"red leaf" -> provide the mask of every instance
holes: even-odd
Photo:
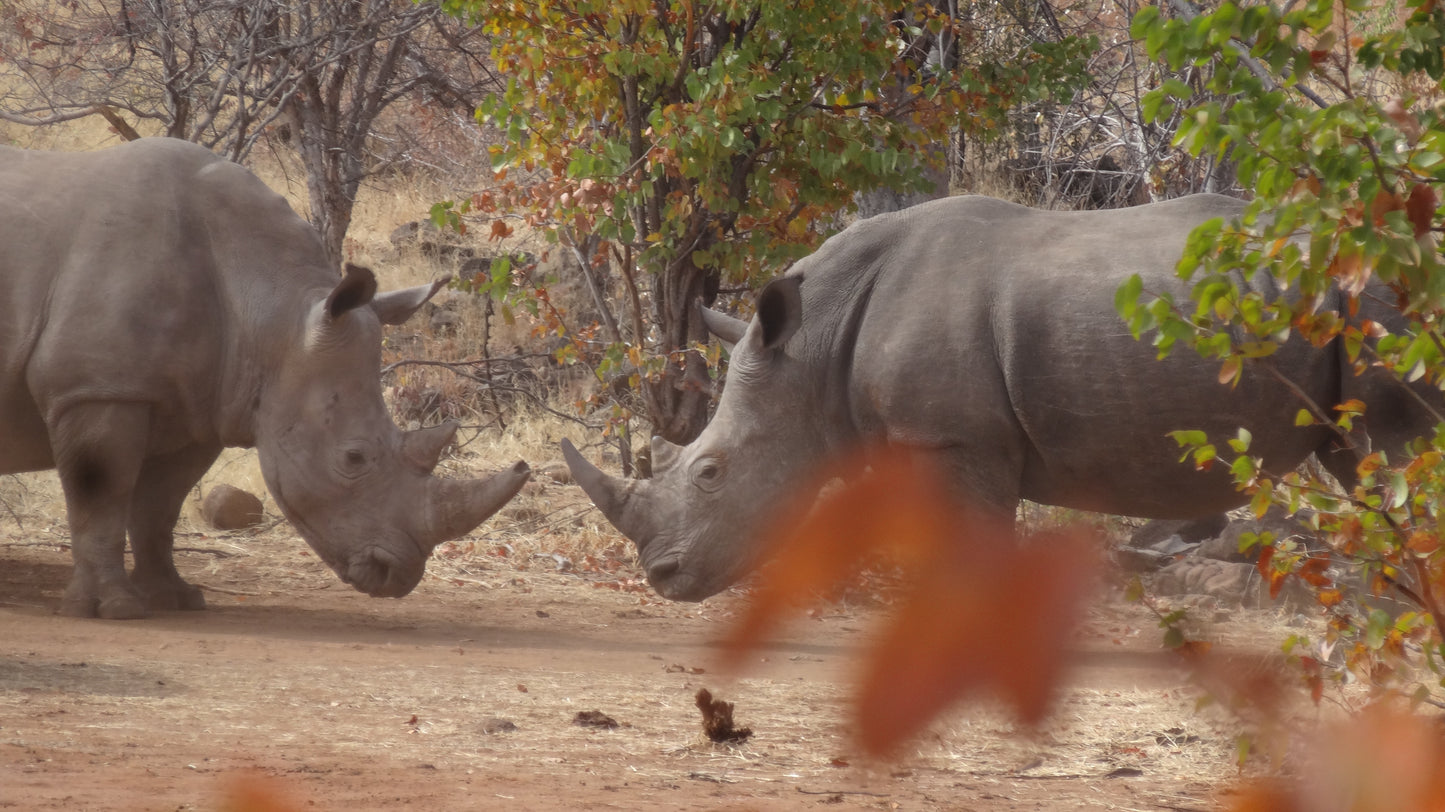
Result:
[[[284,793],[279,782],[254,772],[248,772],[228,780],[221,807],[224,812],[298,812],[302,807]]]
[[[1439,205],[1435,192],[1427,183],[1417,183],[1412,189],[1405,205],[1407,216],[1414,228],[1414,236],[1417,238],[1430,232],[1434,224],[1435,212]]]
[[[1326,554],[1318,557],[1312,557],[1303,562],[1298,571],[1299,577],[1312,586],[1319,587],[1327,587],[1332,585],[1333,581],[1326,573],[1331,562],[1329,556]]]
[[[1044,717],[1067,660],[1067,640],[1092,582],[1096,560],[1093,539],[1082,532],[1057,532],[1021,543],[1008,520],[951,505],[942,488],[943,476],[900,451],[885,451],[874,457],[849,460],[841,469],[856,474],[866,462],[871,475],[854,480],[801,519],[782,522],[773,531],[784,538],[744,618],[729,636],[728,648],[739,656],[761,643],[763,633],[779,620],[795,596],[806,596],[840,581],[864,557],[886,549],[908,573],[909,590],[875,646],[866,655],[858,701],[858,731],[862,746],[873,755],[885,754],[917,732],[952,701],[986,692],[1005,700],[1025,724],[1038,724]]]
[[[1277,549],[1271,546],[1266,546],[1261,549],[1256,564],[1257,571],[1264,577],[1269,577],[1272,572],[1271,561]]]

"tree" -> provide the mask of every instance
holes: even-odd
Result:
[[[1120,292],[1120,310],[1137,334],[1150,330],[1162,354],[1185,346],[1220,361],[1221,381],[1235,381],[1246,363],[1264,364],[1283,341],[1340,342],[1358,373],[1384,370],[1413,385],[1439,418],[1438,393],[1445,385],[1445,258],[1440,247],[1445,218],[1445,6],[1433,0],[1407,0],[1401,5],[1315,0],[1287,7],[1222,5],[1207,14],[1174,0],[1179,17],[1153,6],[1138,13],[1133,31],[1175,70],[1209,65],[1212,100],[1197,105],[1191,87],[1174,77],[1147,99],[1150,113],[1161,120],[1184,107],[1175,141],[1193,152],[1232,160],[1241,185],[1256,195],[1240,222],[1204,224],[1191,238],[1179,273],[1196,281],[1194,302],[1147,296],[1135,283]],[[1438,675],[1445,660],[1441,632],[1445,610],[1445,532],[1437,518],[1445,512],[1445,425],[1413,444],[1404,459],[1367,447],[1354,427],[1375,418],[1358,403],[1302,403],[1298,423],[1328,425],[1357,456],[1359,484],[1346,493],[1306,472],[1267,471],[1249,453],[1249,437],[1238,437],[1216,450],[1218,438],[1178,435],[1194,461],[1228,464],[1260,513],[1271,504],[1315,511],[1309,522],[1331,549],[1325,557],[1268,537],[1261,539],[1261,570],[1275,587],[1286,577],[1298,576],[1315,586],[1329,621],[1327,648],[1344,652],[1345,671],[1379,687],[1433,692],[1395,669],[1419,652]],[[1344,560],[1376,590],[1390,589],[1416,608],[1396,618],[1381,610],[1348,605],[1325,566]],[[1271,274],[1291,295],[1270,300],[1240,292],[1230,273]],[[1295,641],[1294,651],[1317,691],[1327,670]],[[1404,323],[1392,328],[1361,315],[1384,304],[1399,309]],[[1337,309],[1318,306],[1329,288],[1342,292],[1345,304]]]
[[[104,115],[125,137],[136,138],[135,122],[153,122],[165,135],[197,142],[242,162],[265,136],[279,134],[293,143],[306,170],[311,218],[338,264],[360,181],[392,160],[385,150],[374,149],[382,113],[400,99],[422,96],[435,106],[472,109],[489,77],[473,44],[473,34],[434,5],[395,0],[82,0],[69,3],[17,0],[0,9],[0,62],[16,67],[16,81],[0,90],[0,120],[40,126],[94,114]]]
[[[955,126],[978,136],[998,129],[1009,106],[1022,99],[1073,92],[1087,41],[1038,42],[973,61],[954,56],[975,54],[965,22],[929,6],[861,0],[824,4],[652,2],[445,0],[446,9],[479,20],[493,38],[496,67],[506,77],[506,88],[483,103],[478,115],[507,136],[493,154],[494,166],[507,174],[504,185],[470,202],[487,214],[524,206],[530,222],[575,256],[595,296],[603,332],[602,375],[630,377],[658,434],[679,443],[692,439],[704,426],[711,393],[710,372],[698,345],[707,339],[696,306],[714,303],[721,291],[754,288],[813,248],[832,230],[859,191],[887,187],[908,192],[926,187],[921,169]],[[621,276],[620,319],[601,293],[610,262]],[[492,233],[503,236],[510,228],[498,220]],[[503,272],[494,291],[509,283]]]

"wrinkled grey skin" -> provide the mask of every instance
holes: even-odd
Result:
[[[185,498],[224,446],[255,446],[275,502],[320,557],[348,583],[373,596],[400,597],[417,585],[432,547],[471,530],[517,493],[529,473],[522,462],[486,481],[442,480],[430,474],[456,425],[403,433],[389,419],[378,381],[382,324],[405,321],[442,283],[377,295],[372,272],[349,265],[343,279],[329,264],[317,234],[283,200],[247,171],[185,141],[149,139],[94,153],[49,153],[0,148],[0,473],[57,468],[66,497],[75,567],[60,610],[69,616],[142,617],[149,608],[203,608],[204,596],[178,575],[172,562],[173,528]],[[128,534],[135,561],[128,579],[122,558]]]
[[[1218,364],[1183,348],[1159,362],[1150,344],[1133,340],[1114,309],[1115,292],[1131,274],[1140,273],[1147,291],[1187,296],[1173,273],[1189,231],[1204,220],[1238,215],[1243,204],[1225,197],[1202,195],[1127,210],[1046,213],[983,197],[952,198],[863,221],[834,237],[759,294],[758,314],[749,325],[705,310],[709,329],[736,344],[717,415],[696,441],[683,448],[654,440],[654,480],[626,481],[602,474],[566,443],[563,450],[576,478],[611,522],[637,544],[651,584],[668,599],[699,600],[728,587],[756,564],[755,524],[826,455],[881,442],[913,450],[945,471],[955,499],[1011,517],[1019,500],[1148,518],[1194,518],[1237,506],[1244,500],[1223,467],[1203,474],[1179,462],[1180,451],[1168,431],[1200,428],[1221,442],[1242,426],[1253,432],[1252,452],[1272,471],[1290,470],[1313,452],[1342,480],[1353,481],[1353,455],[1334,449],[1327,429],[1293,427],[1302,401],[1267,371],[1251,364],[1234,390],[1217,383]],[[1335,345],[1317,350],[1296,337],[1285,344],[1271,362],[1324,408],[1352,397],[1363,399],[1374,447],[1395,448],[1435,424],[1430,412],[1384,371],[1354,377]],[[1361,315],[1389,324],[1400,316],[1367,295]]]

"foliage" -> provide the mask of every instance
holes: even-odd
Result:
[[[1144,8],[1135,19],[1134,33],[1176,70],[1192,66],[1213,70],[1206,87],[1216,98],[1195,104],[1189,86],[1172,79],[1146,99],[1152,116],[1183,114],[1175,141],[1196,154],[1227,156],[1237,163],[1240,184],[1256,194],[1239,222],[1208,222],[1193,233],[1178,271],[1194,281],[1192,300],[1180,302],[1142,290],[1137,277],[1119,291],[1118,307],[1136,335],[1150,331],[1161,356],[1182,346],[1219,361],[1221,383],[1237,383],[1246,363],[1272,370],[1269,357],[1286,341],[1339,342],[1357,374],[1390,372],[1409,383],[1439,418],[1439,390],[1445,383],[1445,281],[1440,244],[1445,212],[1445,3],[1411,0],[1402,8],[1350,0],[1313,0],[1288,6],[1223,4],[1210,13],[1169,20],[1161,7]],[[1175,436],[1195,465],[1227,464],[1258,515],[1274,503],[1292,511],[1311,508],[1309,522],[1331,549],[1326,557],[1260,537],[1261,570],[1275,591],[1285,577],[1299,577],[1314,587],[1330,622],[1327,637],[1317,648],[1300,638],[1286,645],[1311,681],[1322,677],[1315,651],[1340,651],[1343,667],[1328,671],[1338,680],[1357,678],[1377,688],[1413,691],[1419,700],[1433,696],[1435,688],[1410,685],[1401,664],[1422,659],[1441,677],[1445,546],[1437,518],[1445,508],[1445,427],[1417,441],[1403,457],[1368,447],[1360,430],[1372,418],[1362,402],[1302,403],[1298,424],[1327,426],[1357,455],[1359,483],[1344,493],[1309,472],[1268,471],[1251,455],[1248,433],[1222,441],[1185,428]],[[1329,566],[1344,562],[1375,592],[1391,589],[1415,607],[1398,617],[1344,600]],[[1274,298],[1241,290],[1237,279],[1270,275],[1289,295]]]
[[[480,20],[495,40],[494,59],[507,87],[484,102],[478,115],[506,134],[492,158],[506,181],[497,191],[471,200],[472,208],[491,213],[523,207],[530,222],[576,257],[593,295],[606,347],[598,351],[604,377],[631,377],[658,432],[675,441],[687,441],[703,427],[711,386],[702,354],[688,351],[707,338],[695,305],[714,302],[720,290],[754,288],[821,243],[860,190],[925,188],[923,169],[956,126],[981,136],[999,129],[1006,110],[1023,99],[1073,92],[1087,41],[1042,42],[973,59],[968,26],[930,6],[857,0],[841,3],[642,2],[445,0],[446,9]],[[605,288],[609,262],[621,276],[620,319],[613,316]],[[554,325],[576,337],[580,325]]]
[[[239,163],[264,139],[294,146],[306,171],[311,218],[338,265],[359,185],[368,175],[402,157],[415,123],[383,132],[382,113],[404,99],[437,110],[472,107],[485,76],[469,32],[435,6],[400,0],[209,0],[7,0],[0,8],[0,62],[8,77],[0,87],[0,121],[39,126],[100,114],[126,139],[138,138],[140,129],[200,143]]]

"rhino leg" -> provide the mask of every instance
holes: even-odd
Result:
[[[124,566],[125,531],[132,493],[146,449],[150,415],[147,405],[134,403],[83,403],[67,407],[49,426],[57,468],[66,499],[75,569],[62,601],[61,615],[123,619],[144,617],[147,613],[144,603],[127,578]]]
[[[148,458],[141,469],[131,501],[129,521],[129,537],[134,560],[131,582],[151,610],[199,610],[205,608],[205,599],[200,589],[184,581],[175,568],[173,560],[174,528],[187,495],[219,455],[220,447],[201,447],[197,446],[169,455]]]
[[[925,464],[941,478],[941,491],[954,505],[980,511],[984,515],[1010,524],[1014,521],[1020,500],[1024,464],[1022,450],[1002,433],[998,433],[990,440],[964,445],[924,444],[911,437],[891,437],[890,442],[908,447],[913,458]]]

